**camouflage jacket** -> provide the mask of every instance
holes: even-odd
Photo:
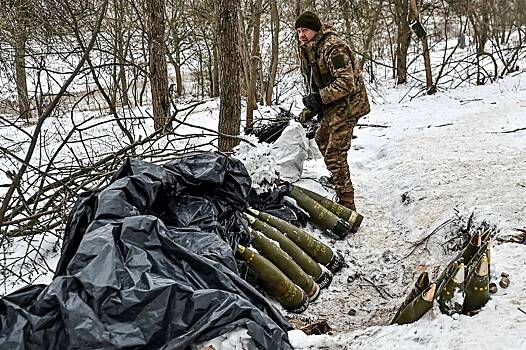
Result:
[[[331,26],[324,24],[311,42],[300,46],[300,51],[301,69],[304,76],[307,80],[310,92],[319,91],[323,105],[323,114],[327,116],[331,114],[336,110],[345,110],[346,114],[352,115],[351,104],[356,97],[352,95],[355,90],[355,85],[359,84],[364,85],[359,72],[355,72],[354,68],[356,64],[354,57],[349,47],[336,33]]]

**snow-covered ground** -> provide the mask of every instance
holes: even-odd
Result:
[[[500,349],[525,349],[526,342],[526,245],[493,242],[492,273],[494,278],[506,271],[510,276],[511,283],[508,289],[500,289],[477,316],[443,316],[436,308],[418,322],[403,326],[386,326],[421,269],[426,267],[434,271],[452,258],[452,252],[442,249],[441,244],[474,212],[475,224],[485,221],[497,227],[500,237],[520,233],[514,229],[525,229],[526,195],[526,130],[516,130],[526,128],[526,74],[522,73],[487,86],[467,87],[409,100],[406,88],[379,87],[372,96],[377,103],[370,114],[359,122],[363,125],[355,129],[356,136],[349,157],[358,210],[365,218],[359,231],[343,242],[320,237],[343,252],[349,266],[335,276],[333,283],[305,313],[298,316],[288,315],[297,326],[325,319],[333,330],[328,334],[307,336],[298,330],[290,332],[291,343],[298,349],[365,349],[389,348],[420,349],[433,347],[443,349],[469,349],[473,347]],[[299,183],[320,193],[332,195],[317,182],[320,176],[329,175],[321,159],[305,162],[303,176]],[[217,127],[217,102],[211,100],[186,118],[187,123],[213,129]],[[412,251],[412,244],[449,220],[448,224],[428,241],[427,246]],[[1,286],[3,294],[23,285]],[[197,132],[193,128],[186,126],[180,132]],[[53,275],[49,274],[38,281],[44,282]],[[57,251],[49,264],[56,263]],[[300,104],[296,102],[294,112],[298,112]],[[3,170],[9,165],[1,163]]]
[[[417,269],[442,267],[452,256],[439,247],[455,227],[444,229],[430,240],[425,250],[420,247],[409,256],[414,242],[423,237],[449,219],[460,222],[474,212],[475,221],[496,225],[500,236],[518,234],[517,228],[526,228],[524,217],[526,210],[526,130],[511,131],[526,127],[526,76],[517,75],[488,86],[469,87],[397,103],[406,91],[393,89],[383,91],[386,102],[375,106],[370,114],[359,123],[389,126],[355,128],[355,138],[349,158],[358,211],[366,217],[358,233],[344,242],[331,242],[344,252],[350,266],[337,275],[331,286],[299,319],[310,322],[325,318],[333,329],[331,334],[306,336],[298,330],[290,332],[291,343],[298,349],[421,349],[428,348],[451,349],[491,348],[496,349],[526,349],[526,245],[493,243],[492,260],[492,281],[506,271],[512,281],[508,289],[500,289],[477,316],[444,316],[436,308],[419,321],[409,325],[386,326],[418,274]],[[325,191],[314,179],[327,174],[321,160],[307,162],[301,183],[319,192]],[[379,287],[382,295],[373,286],[359,276],[364,276]]]

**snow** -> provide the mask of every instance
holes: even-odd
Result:
[[[462,315],[446,316],[441,314],[437,306],[421,320],[409,325],[386,326],[418,274],[418,269],[426,266],[431,269],[444,266],[452,257],[441,250],[440,245],[470,213],[474,212],[475,222],[485,221],[496,226],[501,236],[516,234],[515,228],[524,228],[524,213],[526,209],[526,158],[524,154],[526,143],[525,131],[502,133],[525,127],[526,89],[523,76],[517,75],[488,86],[471,87],[399,102],[405,90],[392,88],[383,96],[386,102],[375,106],[370,115],[358,123],[385,125],[389,128],[362,127],[355,129],[355,138],[349,158],[358,211],[365,217],[359,232],[345,242],[333,242],[334,246],[344,251],[347,262],[351,265],[336,277],[328,291],[324,291],[318,301],[309,307],[305,316],[310,322],[326,318],[333,330],[331,335],[305,335],[296,329],[289,334],[293,346],[298,349],[340,348],[365,349],[373,348],[408,349],[436,348],[443,349],[469,349],[473,347],[503,349],[521,349],[526,347],[526,315],[518,309],[526,310],[525,262],[526,246],[509,243],[492,246],[492,282],[505,271],[514,279],[515,285],[498,291],[478,315],[471,317]],[[410,257],[411,245],[448,219],[454,220],[431,239],[426,250],[417,249]],[[305,174],[312,179],[327,174],[320,160],[307,162]],[[379,297],[379,293],[362,281],[357,283],[356,276],[366,276],[391,296]],[[321,193],[333,195],[314,180],[302,180],[302,184]],[[355,317],[347,314],[350,309],[358,310]],[[415,271],[409,277],[406,271]]]
[[[437,306],[416,323],[400,326],[387,324],[422,269],[428,268],[435,275],[452,257],[452,251],[442,247],[473,212],[476,224],[486,221],[497,228],[500,236],[515,235],[517,228],[525,228],[524,215],[526,211],[526,130],[511,132],[526,127],[526,75],[522,73],[502,79],[491,85],[466,87],[410,99],[409,88],[396,88],[380,85],[370,90],[375,103],[371,113],[360,121],[349,157],[358,210],[365,218],[359,231],[344,241],[333,241],[311,227],[316,235],[342,252],[349,266],[336,275],[331,286],[301,316],[286,315],[294,321],[305,323],[326,319],[333,330],[328,334],[307,336],[299,330],[289,332],[290,340],[296,349],[378,349],[421,349],[425,348],[454,349],[488,348],[497,349],[526,349],[526,314],[518,309],[526,310],[526,245],[492,242],[492,281],[496,281],[502,271],[510,274],[511,285],[506,289],[500,288],[480,313],[471,317],[460,315],[446,316],[441,314]],[[258,156],[269,155],[270,147],[264,144],[252,149],[249,143],[242,143],[237,157],[244,158],[257,184],[264,179],[269,183],[276,166],[274,160]],[[190,125],[217,128],[218,100],[209,100],[183,119],[189,124],[176,129],[179,134],[195,133],[203,136],[194,143],[206,143],[212,136]],[[300,185],[332,197],[335,192],[322,186],[317,179],[329,175],[321,158],[306,160]],[[44,245],[50,256],[48,263],[52,269],[59,255],[51,237]],[[438,233],[412,252],[412,244],[439,227]],[[28,245],[18,240],[12,248],[13,258],[24,252]],[[1,286],[0,293],[5,294],[25,284],[21,282]],[[63,126],[68,127],[70,121],[54,120],[48,130]],[[4,138],[15,137],[6,126],[1,133]],[[38,276],[37,282],[47,282],[52,274]],[[0,157],[1,170],[13,167]],[[107,144],[120,137],[110,131]],[[227,348],[228,337],[215,340]],[[9,183],[3,170],[0,174],[1,183]],[[299,112],[298,95],[292,112]],[[93,146],[108,151],[101,142]],[[365,125],[382,125],[387,127],[371,127]],[[105,133],[103,126],[96,132]],[[23,154],[24,144],[17,154]]]
[[[524,349],[526,345],[526,314],[519,311],[518,307],[525,307],[524,297],[526,293],[525,283],[526,279],[524,256],[526,252],[526,246],[514,244],[504,244],[494,248],[495,262],[492,269],[511,272],[516,283],[505,289],[500,289],[492,298],[479,314],[471,317],[462,315],[447,316],[440,314],[437,307],[417,322],[407,325],[378,326],[348,333],[344,332],[331,335],[315,335],[307,336],[297,329],[288,333],[294,348],[301,349],[318,349],[324,347],[343,349],[346,345],[349,349],[422,349],[426,348],[447,349],[469,349],[473,348],[512,349]]]

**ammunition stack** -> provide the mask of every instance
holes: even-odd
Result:
[[[427,271],[423,272],[393,318],[390,324],[405,324],[414,322],[421,318],[426,312],[432,308],[434,300],[438,302],[440,311],[445,314],[450,315],[457,313],[471,315],[479,311],[487,302],[490,298],[489,286],[490,282],[490,263],[489,259],[490,253],[490,230],[482,232],[479,231],[473,235],[459,255],[449,263],[433,284],[430,280]]]
[[[346,238],[349,233],[356,233],[363,219],[362,215],[337,203],[306,189],[293,185],[289,194],[296,202],[300,207],[308,213],[311,220],[318,228],[330,235],[342,240]]]
[[[332,281],[333,274],[341,270],[345,263],[341,254],[306,231],[284,220],[264,212],[253,209],[248,209],[245,216],[250,226],[250,232],[252,239],[252,246],[255,250],[245,247],[239,246],[238,254],[257,275],[264,290],[272,296],[288,311],[297,313],[305,310],[309,303],[317,299],[321,289],[327,288]],[[349,232],[356,232],[362,219],[361,215],[354,212],[312,192],[310,197],[294,185],[293,191],[298,203],[304,203],[311,218],[322,224],[325,230],[331,230],[342,238]]]

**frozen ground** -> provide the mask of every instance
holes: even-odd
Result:
[[[518,309],[526,310],[526,246],[509,243],[499,245],[493,244],[492,273],[495,277],[505,270],[513,281],[508,289],[500,289],[478,315],[447,317],[434,310],[414,324],[402,326],[386,326],[420,269],[427,265],[432,272],[452,257],[440,246],[455,227],[474,211],[475,221],[479,223],[484,220],[498,228],[500,237],[518,233],[515,228],[525,228],[526,196],[526,130],[512,131],[526,127],[526,76],[517,75],[487,86],[465,88],[397,103],[405,91],[393,89],[383,91],[387,102],[375,106],[369,116],[359,123],[389,126],[387,128],[371,127],[357,128],[349,158],[352,176],[356,189],[358,210],[365,218],[359,232],[344,242],[332,242],[343,251],[350,266],[338,275],[332,285],[299,319],[300,324],[325,319],[333,329],[330,335],[313,335],[307,337],[299,331],[290,332],[291,342],[297,349],[414,349],[423,348],[458,349],[484,348],[503,349],[526,349],[526,314]],[[319,192],[325,191],[314,179],[327,174],[321,160],[307,162],[301,183]],[[454,220],[430,240],[425,251],[422,245],[412,253],[412,243],[423,237],[448,219]]]
[[[526,206],[526,130],[516,130],[526,127],[526,74],[507,78],[489,86],[469,87],[399,102],[408,93],[406,89],[382,88],[370,115],[359,122],[365,126],[356,128],[352,151],[349,156],[358,210],[365,218],[359,232],[345,241],[332,241],[320,236],[343,252],[349,266],[336,276],[330,288],[300,316],[289,315],[298,327],[324,319],[333,327],[329,334],[306,336],[297,330],[290,332],[291,343],[298,349],[366,349],[389,348],[420,349],[433,347],[443,349],[470,349],[474,347],[500,349],[526,349],[526,315],[518,309],[526,310],[526,245],[507,243],[493,246],[492,271],[495,276],[504,271],[510,275],[511,283],[509,289],[500,289],[478,315],[447,317],[434,310],[414,324],[403,326],[386,326],[419,271],[427,266],[433,273],[450,260],[452,253],[440,247],[473,211],[476,224],[484,220],[497,227],[500,237],[518,233],[517,228],[526,229],[524,218]],[[316,180],[322,175],[328,175],[322,160],[307,160],[300,184],[331,196]],[[213,128],[217,127],[217,102],[209,101],[186,119],[187,123]],[[413,244],[448,220],[452,220],[423,246],[413,251]],[[21,286],[22,282],[1,288],[6,293]],[[56,249],[47,262],[51,265],[56,264]],[[51,274],[41,276],[39,282],[46,283],[51,278]],[[180,132],[197,132],[193,128],[186,126]]]

